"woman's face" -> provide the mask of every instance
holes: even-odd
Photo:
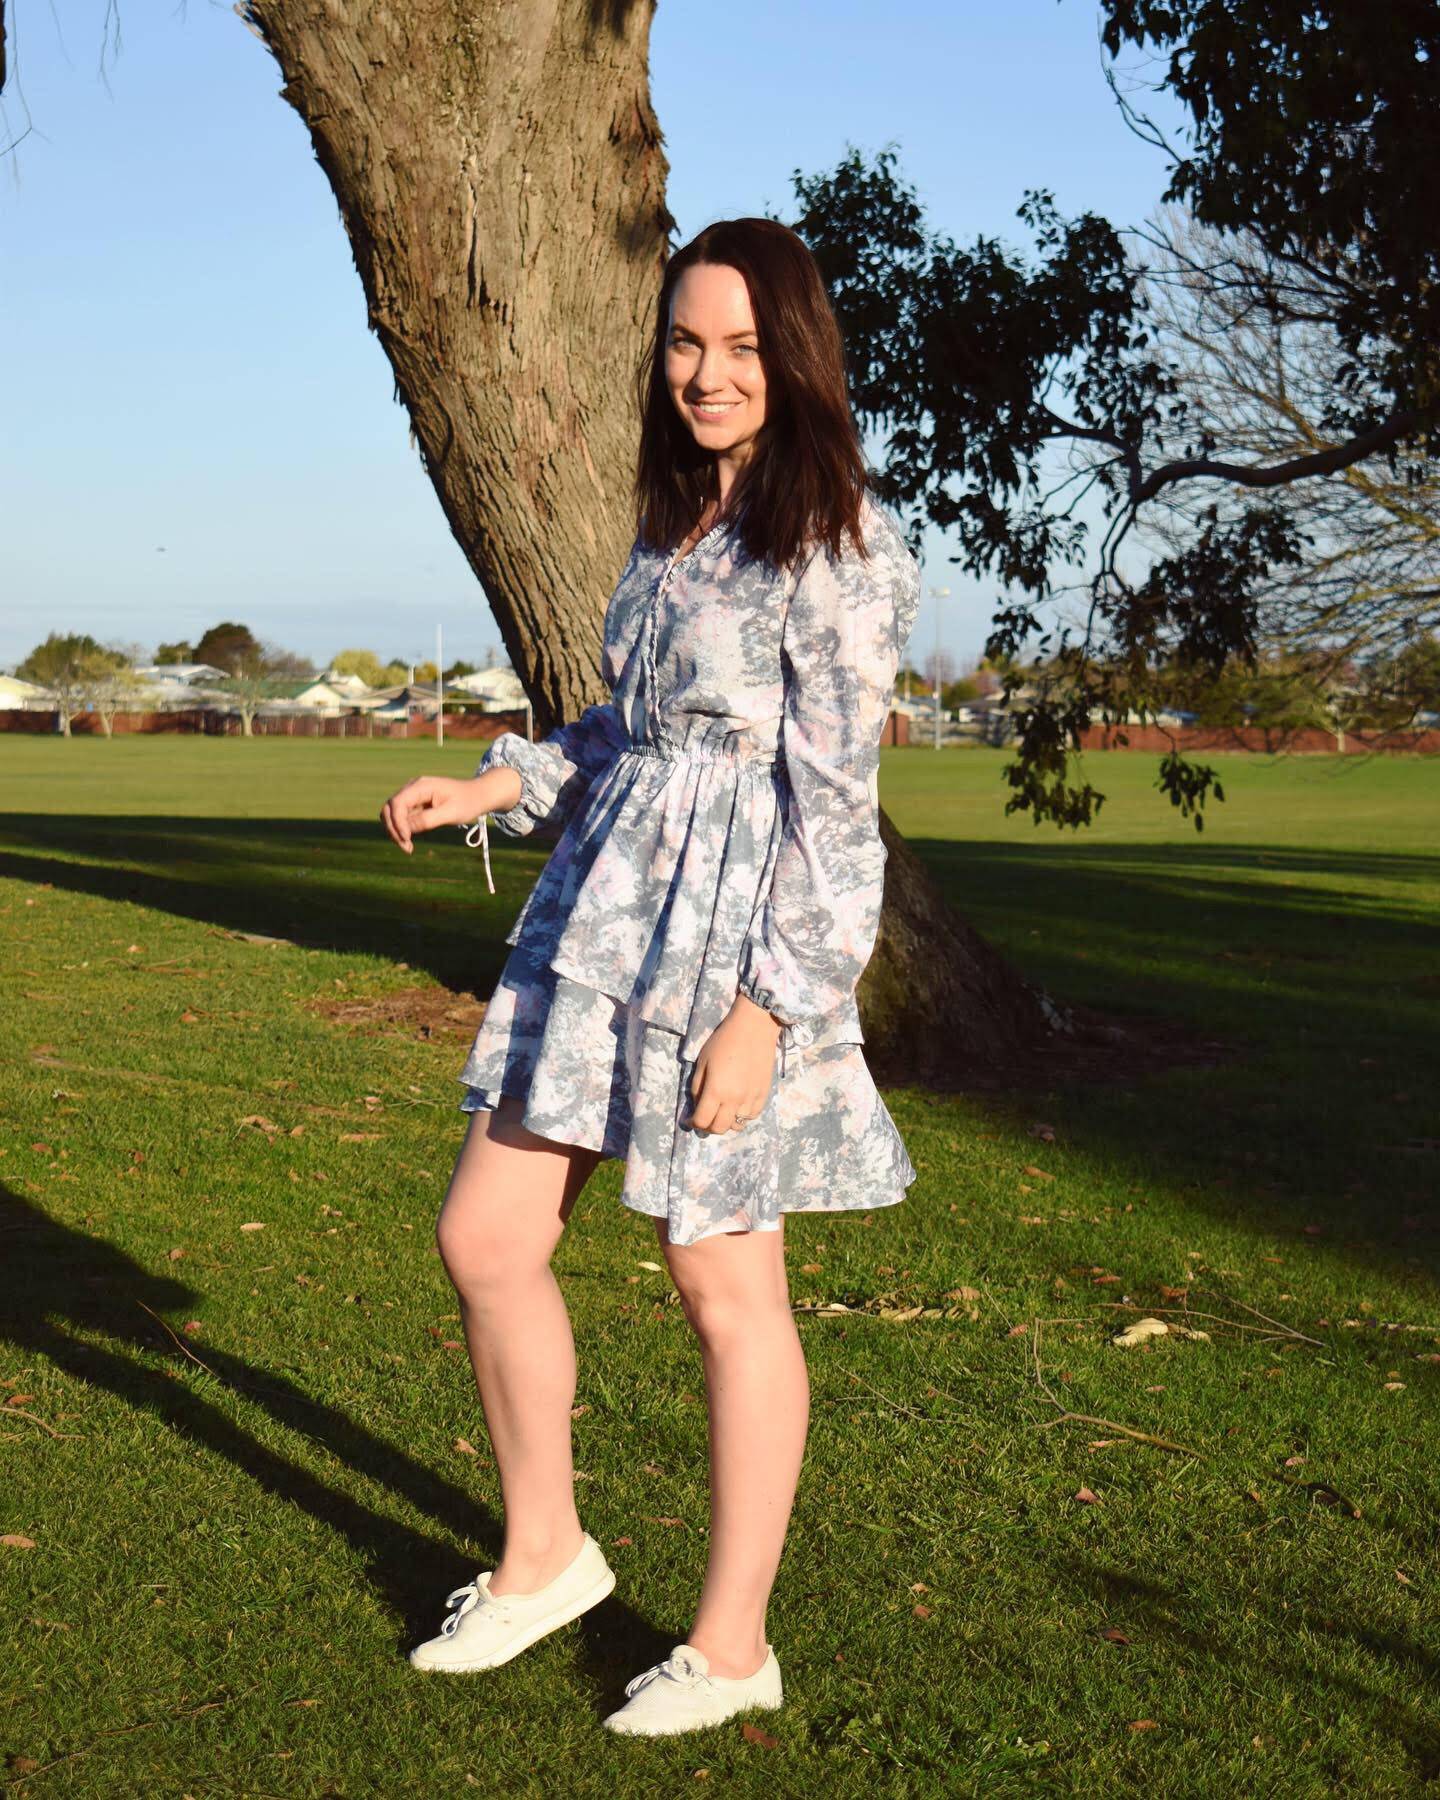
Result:
[[[674,405],[700,446],[738,469],[748,459],[766,415],[766,380],[748,290],[740,271],[728,265],[693,264],[682,273],[672,294],[665,354],[665,377]]]

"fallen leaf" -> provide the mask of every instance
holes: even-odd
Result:
[[[1149,1718],[1130,1722],[1129,1729],[1133,1732],[1147,1731],[1157,1729],[1157,1723]]]
[[[478,1452],[471,1443],[463,1438],[457,1438],[454,1442],[453,1448],[460,1453],[472,1456],[478,1456]]]
[[[633,1544],[633,1539],[628,1536],[618,1536],[611,1539],[612,1546],[627,1546]]]
[[[589,1413],[592,1409],[589,1403],[582,1403],[571,1408],[571,1416],[573,1420],[585,1414]]]
[[[1113,1347],[1132,1348],[1143,1344],[1151,1339],[1169,1335],[1170,1328],[1165,1321],[1147,1316],[1135,1321],[1112,1336],[1110,1341]]]
[[[1399,1381],[1386,1381],[1383,1385],[1386,1392],[1396,1392],[1404,1390],[1406,1383]]]
[[[172,1261],[177,1261],[183,1258],[186,1253],[183,1248],[175,1247],[169,1250],[168,1255],[168,1259]]]
[[[919,1580],[910,1585],[910,1591],[913,1593],[924,1593],[929,1591],[927,1585]]]
[[[659,1523],[670,1528],[686,1528],[683,1518],[675,1516],[646,1516],[646,1522]]]
[[[188,1024],[192,1023],[199,1022],[200,1015],[188,1009],[180,1014],[180,1022]]]
[[[914,1616],[921,1619],[929,1618],[932,1614],[932,1609],[923,1603],[917,1602],[912,1609]]]
[[[1022,1172],[1031,1177],[1047,1181],[1053,1181],[1055,1176],[1034,1165],[1024,1165]]]
[[[185,1323],[182,1329],[188,1335],[193,1335],[200,1332],[202,1328],[201,1322],[197,1320],[192,1320]]]
[[[1042,1141],[1053,1142],[1056,1134],[1053,1126],[1041,1122],[1031,1123],[1028,1129],[1028,1134]]]
[[[443,1340],[440,1347],[450,1350],[459,1350],[465,1347],[459,1340]]]
[[[812,1275],[820,1273],[822,1269],[822,1264],[812,1262],[802,1265],[800,1272],[803,1274]]]
[[[779,1740],[756,1725],[750,1722],[745,1722],[742,1726],[742,1735],[747,1741],[768,1749],[774,1749],[779,1747]]]
[[[7,1547],[27,1550],[37,1548],[36,1541],[26,1536],[19,1534],[5,1534],[0,1536],[0,1545]]]
[[[1087,1487],[1081,1486],[1072,1497],[1077,1501],[1083,1504],[1101,1504],[1100,1497]]]
[[[645,1260],[637,1262],[637,1267],[653,1272],[664,1272],[662,1265],[654,1261]]]
[[[1284,1460],[1283,1466],[1289,1468],[1301,1466],[1305,1463],[1306,1459],[1303,1455],[1296,1454]]]
[[[339,1141],[344,1142],[357,1142],[376,1141],[382,1138],[384,1134],[367,1132],[349,1132],[340,1134]]]
[[[254,1221],[242,1223],[239,1228],[243,1232],[250,1232],[262,1230],[266,1228],[265,1222]]]
[[[1122,1630],[1112,1627],[1103,1631],[1101,1636],[1106,1641],[1127,1646],[1131,1641],[1127,1634]]]
[[[1396,1568],[1395,1574],[1398,1581],[1402,1586],[1410,1587],[1414,1585],[1413,1580],[1402,1569]]]
[[[1024,1335],[1028,1332],[1028,1325],[1024,1324],[1020,1324],[1011,1328],[1007,1333],[1007,1337],[1012,1338]]]

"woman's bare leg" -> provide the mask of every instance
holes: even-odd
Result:
[[[490,1582],[491,1593],[530,1593],[546,1585],[579,1553],[583,1532],[575,1506],[571,1415],[576,1389],[576,1355],[569,1317],[550,1263],[574,1204],[599,1159],[597,1152],[542,1139],[518,1123],[520,1103],[506,1096],[498,1112],[473,1113],[438,1220],[436,1242],[458,1296],[465,1335],[501,1483],[505,1530],[504,1551]]]
[[[738,1679],[755,1673],[766,1657],[765,1615],[792,1509],[808,1431],[810,1392],[803,1350],[791,1311],[781,1231],[724,1233],[683,1248],[669,1244],[665,1221],[657,1221],[658,1235],[687,1316],[700,1339],[709,1406],[711,1525],[708,1568],[695,1620],[686,1640],[705,1654],[715,1675]]]

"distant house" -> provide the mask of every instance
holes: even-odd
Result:
[[[374,691],[361,677],[352,673],[337,675],[333,669],[328,669],[318,678],[327,686],[352,701],[363,699]]]
[[[160,711],[187,709],[211,704],[219,691],[213,684],[226,680],[226,671],[216,666],[202,663],[178,663],[137,666],[133,673],[143,685],[143,702]]]
[[[0,708],[20,710],[51,710],[54,705],[54,699],[47,689],[17,677],[8,675],[0,675]]]
[[[435,687],[412,683],[390,688],[370,690],[366,696],[348,701],[350,705],[380,720],[401,721],[417,718],[434,718],[439,702]]]
[[[480,702],[476,710],[504,712],[523,710],[527,702],[523,685],[513,669],[506,667],[492,667],[446,683],[446,693],[460,695]]]

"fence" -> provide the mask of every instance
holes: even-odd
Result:
[[[1378,752],[1440,753],[1440,730],[1404,731],[1346,731],[1338,733],[1311,727],[1297,728],[1237,727],[1185,725],[1169,730],[1154,725],[1138,726],[1092,726],[1080,735],[1082,749],[1126,749],[1145,752],[1220,752],[1227,751],[1302,754],[1370,754]]]
[[[415,716],[408,720],[377,720],[371,714],[354,713],[331,718],[308,715],[259,715],[252,721],[252,735],[299,737],[434,738],[434,719]],[[114,735],[161,734],[243,735],[241,717],[201,707],[171,711],[117,713],[111,722]],[[445,738],[490,739],[504,731],[526,732],[524,711],[497,713],[446,713],[444,724]],[[0,730],[52,735],[59,733],[59,714],[56,710],[0,709]],[[103,735],[105,729],[98,715],[87,712],[72,716],[71,735]]]

